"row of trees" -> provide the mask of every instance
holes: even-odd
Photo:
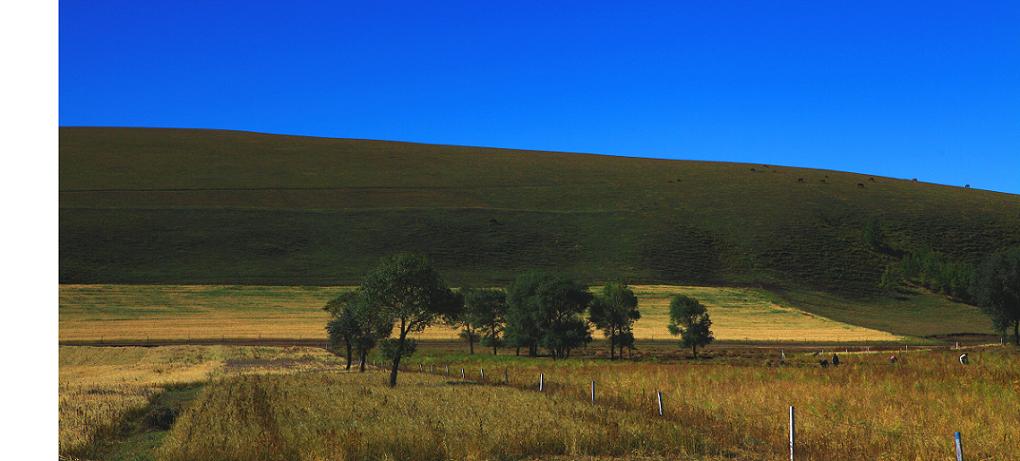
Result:
[[[614,359],[634,345],[633,324],[640,316],[637,297],[626,284],[609,282],[598,294],[591,293],[587,287],[565,276],[542,272],[527,272],[517,277],[506,289],[466,289],[456,292],[450,289],[424,256],[401,254],[386,258],[370,273],[356,290],[342,294],[328,303],[324,308],[332,315],[327,327],[332,347],[345,349],[349,370],[356,356],[363,372],[366,355],[377,345],[385,357],[391,361],[390,385],[395,387],[401,359],[413,353],[417,345],[407,335],[441,323],[459,327],[473,354],[476,342],[491,349],[496,355],[500,347],[514,348],[519,356],[523,349],[530,356],[537,356],[543,348],[555,359],[569,357],[572,350],[585,346],[592,340],[592,327],[601,330],[609,341],[610,356]],[[698,348],[712,342],[711,321],[704,307],[696,299],[677,295],[671,302],[669,332],[682,337],[682,346],[690,347],[696,357]]]
[[[897,262],[887,266],[880,282],[880,286],[887,289],[894,289],[908,281],[925,287],[933,291],[945,294],[966,302],[974,302],[973,289],[976,273],[974,266],[965,262],[953,260],[947,256],[929,249],[923,249],[918,251],[907,253]]]
[[[952,259],[940,253],[927,249],[903,254],[900,261],[887,267],[880,282],[880,286],[887,289],[895,289],[908,282],[951,296],[961,301],[977,305],[990,317],[996,330],[1003,334],[1012,329],[1015,343],[1020,346],[1020,245],[990,254],[976,266]],[[878,230],[864,233],[873,239]],[[872,243],[877,245],[885,243]]]

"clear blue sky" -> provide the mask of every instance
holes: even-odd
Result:
[[[266,132],[601,153],[669,158],[738,161],[837,169],[1020,193],[1020,1],[814,1],[534,2],[325,2],[105,1],[60,0],[60,124],[65,126],[88,125],[228,128]]]

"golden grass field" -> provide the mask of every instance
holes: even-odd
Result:
[[[843,363],[837,368],[821,369],[812,353],[788,354],[788,361],[780,366],[776,356],[760,360],[746,359],[663,363],[593,360],[525,360],[462,355],[450,364],[447,357],[418,357],[430,372],[432,363],[449,364],[455,379],[459,378],[459,369],[465,368],[468,380],[481,380],[479,368],[487,368],[486,379],[502,383],[505,369],[512,387],[536,391],[539,373],[544,373],[546,394],[589,402],[591,381],[596,381],[598,404],[657,418],[655,391],[663,392],[666,418],[697,429],[694,433],[705,441],[703,455],[733,459],[786,459],[788,406],[796,406],[798,417],[798,460],[943,460],[953,458],[952,433],[962,431],[969,460],[1017,460],[1020,438],[1020,352],[1010,346],[968,350],[972,364],[964,367],[957,362],[958,351],[896,352],[900,360],[896,365],[888,363],[889,352],[841,354]],[[434,367],[436,374],[444,374],[445,367]]]
[[[272,368],[275,372],[290,371],[312,367],[334,366],[341,361],[320,348],[275,348],[220,346],[167,346],[150,348],[138,347],[116,348],[84,347],[59,347],[59,446],[62,454],[83,452],[99,440],[112,437],[118,429],[115,423],[130,413],[144,408],[152,397],[169,385],[200,382],[216,376],[247,371],[248,367],[237,368],[232,371],[225,368],[229,360],[244,363],[264,363],[267,359],[298,366]]]
[[[969,460],[1014,460],[1020,437],[1020,356],[1014,347],[970,349],[971,366],[958,365],[954,351],[921,351],[901,353],[898,365],[887,363],[886,354],[845,354],[840,368],[820,369],[811,353],[790,354],[786,365],[747,358],[676,361],[668,363],[571,359],[558,361],[529,358],[424,354],[410,359],[396,389],[385,387],[386,373],[375,369],[363,374],[343,372],[338,360],[320,350],[301,348],[178,346],[147,348],[60,347],[61,454],[90,454],[101,459],[210,460],[289,460],[400,459],[405,460],[622,459],[786,460],[787,405],[796,405],[798,416],[798,460],[836,461],[879,460],[941,461],[952,457],[952,432],[963,432]],[[140,409],[168,383],[199,383],[200,387],[168,430],[156,432],[130,458],[117,454],[132,443],[113,441],[97,452],[94,441],[116,436],[115,430],[97,431]],[[656,415],[655,390],[664,392],[665,417]],[[417,373],[417,363],[438,364],[435,374]],[[545,393],[534,389],[539,371],[546,373]],[[590,381],[598,382],[596,404],[590,403]],[[467,369],[467,381],[459,380],[459,367]],[[487,380],[479,379],[478,368],[487,368]],[[454,377],[441,376],[448,363]],[[509,386],[502,382],[504,369],[510,378]]]
[[[329,317],[321,308],[330,298],[349,287],[324,287],[121,285],[60,285],[59,338],[64,341],[76,340],[249,339],[325,339],[324,326]],[[682,293],[697,297],[709,308],[716,339],[742,341],[828,341],[839,342],[896,341],[903,338],[887,332],[843,323],[774,302],[767,292],[755,289],[652,285],[633,286],[638,297],[642,318],[635,325],[635,336],[642,340],[667,339],[668,305],[672,294]],[[457,339],[457,331],[438,325],[418,335],[422,339]]]

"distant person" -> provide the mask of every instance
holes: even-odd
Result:
[[[891,364],[896,364],[898,360],[896,355],[894,354],[892,354],[888,359]]]
[[[823,368],[828,368],[829,364],[829,361],[825,359],[823,359],[819,361],[819,365]]]
[[[838,367],[840,363],[840,360],[837,354],[833,354],[831,361],[831,362],[834,367]]]
[[[963,365],[968,365],[969,363],[969,358],[967,353],[965,353],[959,356],[959,362]]]

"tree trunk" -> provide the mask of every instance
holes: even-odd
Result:
[[[469,328],[468,332],[469,352],[470,356],[474,354],[474,334]]]
[[[610,338],[610,342],[611,360],[615,360],[615,353],[616,347],[615,336],[616,338],[615,330],[611,330]]]
[[[346,370],[349,371],[352,365],[352,345],[350,340],[345,340],[346,352]]]
[[[392,368],[391,370],[389,382],[390,387],[395,387],[397,383],[397,376],[401,358],[403,354],[407,332],[407,331],[402,320],[401,329],[397,349],[393,358]]]
[[[367,350],[363,349],[359,350],[360,358],[359,372],[363,373],[364,372],[366,368],[367,356]]]
[[[697,351],[697,347],[696,345],[692,345],[692,352],[693,350],[694,359],[696,359],[698,358]]]
[[[1018,321],[1014,321],[1014,334],[1015,344],[1020,347],[1020,320],[1016,320]]]
[[[516,348],[515,354],[516,356],[520,356],[520,349],[521,349],[518,345]]]

